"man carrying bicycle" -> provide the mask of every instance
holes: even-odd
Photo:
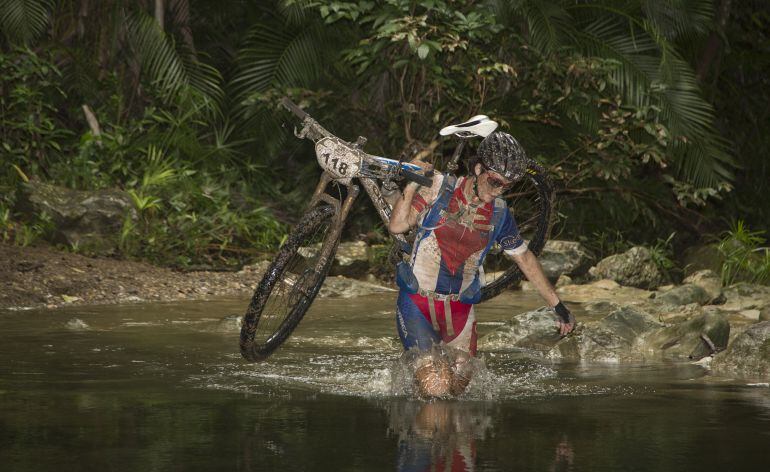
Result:
[[[470,165],[471,175],[457,179],[437,173],[430,188],[409,183],[393,209],[389,225],[390,232],[396,234],[404,233],[417,226],[418,231],[409,261],[398,265],[397,278],[400,290],[397,306],[397,328],[405,350],[415,349],[423,353],[417,363],[415,373],[420,392],[425,397],[438,397],[462,394],[473,376],[469,356],[475,356],[477,336],[473,305],[479,301],[481,285],[479,270],[486,254],[494,243],[498,243],[507,255],[513,259],[530,282],[558,315],[557,328],[563,337],[575,328],[575,318],[559,299],[537,260],[520,235],[515,221],[500,196],[516,181],[524,176],[525,152],[519,143],[507,133],[495,132],[485,138],[479,146],[476,160]],[[428,351],[442,343],[461,352],[452,365],[434,361]]]

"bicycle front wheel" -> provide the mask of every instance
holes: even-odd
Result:
[[[527,243],[529,250],[536,255],[540,254],[549,235],[552,223],[553,209],[553,188],[543,168],[532,161],[527,168],[527,176],[515,184],[504,196],[507,206],[517,223],[520,233]],[[481,301],[486,300],[497,295],[517,281],[521,280],[523,275],[517,265],[505,255],[499,245],[494,245],[486,256],[483,264],[484,276],[486,284],[482,289]]]
[[[324,205],[311,209],[290,233],[288,238],[275,257],[256,289],[244,317],[240,335],[240,345],[242,356],[251,362],[264,360],[287,339],[302,319],[320,289],[333,261],[339,238],[331,236],[335,212],[333,207]],[[322,254],[329,245],[333,245],[327,259],[322,259]]]

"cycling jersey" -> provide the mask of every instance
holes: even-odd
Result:
[[[412,252],[412,269],[421,290],[445,294],[460,294],[479,276],[479,270],[484,258],[491,247],[490,238],[494,236],[496,241],[508,255],[522,254],[526,249],[526,245],[520,235],[515,221],[509,211],[503,211],[498,228],[494,231],[492,220],[495,208],[495,203],[471,205],[462,191],[466,180],[463,176],[457,180],[448,203],[433,226],[423,226],[430,206],[438,200],[442,178],[433,179],[440,183],[429,189],[423,189],[414,196],[412,207],[421,214],[418,223],[422,229],[414,245]],[[480,286],[485,282],[480,279]]]
[[[402,287],[397,304],[397,327],[404,349],[428,350],[435,343],[442,342],[475,356],[477,335],[473,304],[461,301],[460,294],[466,294],[474,282],[479,288],[484,283],[479,278],[479,269],[493,242],[497,242],[508,255],[516,255],[526,251],[526,245],[520,235],[515,220],[500,199],[493,203],[471,205],[462,190],[467,179],[461,177],[448,189],[442,178],[434,178],[434,187],[421,189],[413,198],[412,207],[421,214],[418,218],[419,231],[411,253],[411,271],[417,286],[411,292]],[[442,198],[442,191],[451,193]]]

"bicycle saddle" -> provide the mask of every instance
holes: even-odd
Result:
[[[454,134],[462,138],[466,138],[476,136],[486,137],[494,131],[498,126],[498,123],[490,119],[485,115],[477,115],[465,122],[456,125],[452,125],[442,128],[439,133],[443,136]]]

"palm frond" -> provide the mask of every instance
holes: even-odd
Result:
[[[310,84],[319,77],[323,65],[319,30],[315,28],[277,29],[261,22],[253,27],[244,47],[238,57],[239,71],[233,79],[232,84],[239,95],[264,91],[272,85],[279,83],[286,86],[301,86]]]
[[[189,87],[206,99],[215,102],[219,101],[223,93],[221,86],[222,77],[216,69],[201,62],[192,54],[183,48],[177,49],[171,38],[164,33],[152,17],[145,14],[136,14],[129,19],[127,31],[129,42],[140,61],[143,70],[158,87],[166,101],[172,101],[179,97],[180,93]]]
[[[281,16],[287,20],[288,24],[295,26],[298,26],[306,23],[308,18],[309,4],[311,4],[311,0],[281,0],[277,2],[276,7]]]
[[[318,21],[294,26],[290,20],[275,17],[270,21],[259,22],[252,27],[237,58],[237,70],[228,87],[234,102],[232,108],[233,122],[238,122],[240,128],[253,135],[255,130],[279,130],[280,124],[273,112],[264,113],[254,99],[273,89],[302,88],[312,88],[321,76],[330,53],[337,52],[329,47],[333,42],[328,39],[332,33],[322,27]]]
[[[559,2],[546,0],[510,0],[495,8],[499,10],[509,12],[522,18],[526,21],[528,35],[533,46],[543,54],[547,54],[556,51],[565,40],[571,35],[572,29],[569,25],[573,22],[571,15]],[[506,20],[511,21],[510,17]]]
[[[0,0],[0,28],[9,43],[15,43],[28,44],[34,41],[44,32],[50,21],[50,12],[53,7],[53,0]]]
[[[671,145],[671,156],[684,178],[701,187],[714,186],[732,176],[728,168],[734,164],[726,144],[714,127],[714,110],[703,97],[692,69],[679,55],[669,38],[703,31],[711,16],[710,8],[701,1],[667,0],[635,2],[595,2],[574,4],[564,1],[562,5],[572,21],[546,21],[542,10],[531,6],[531,1],[511,1],[526,18],[532,32],[532,24],[542,31],[532,36],[535,46],[548,53],[560,38],[563,50],[614,62],[611,77],[614,87],[627,103],[639,106],[656,105],[661,111],[660,116],[675,139]],[[651,19],[639,14],[640,9],[657,9]],[[693,15],[692,21],[688,23],[687,15]]]
[[[714,17],[714,5],[712,0],[642,0],[641,5],[644,15],[664,37],[670,40],[675,40],[681,38],[695,38],[708,32]]]

